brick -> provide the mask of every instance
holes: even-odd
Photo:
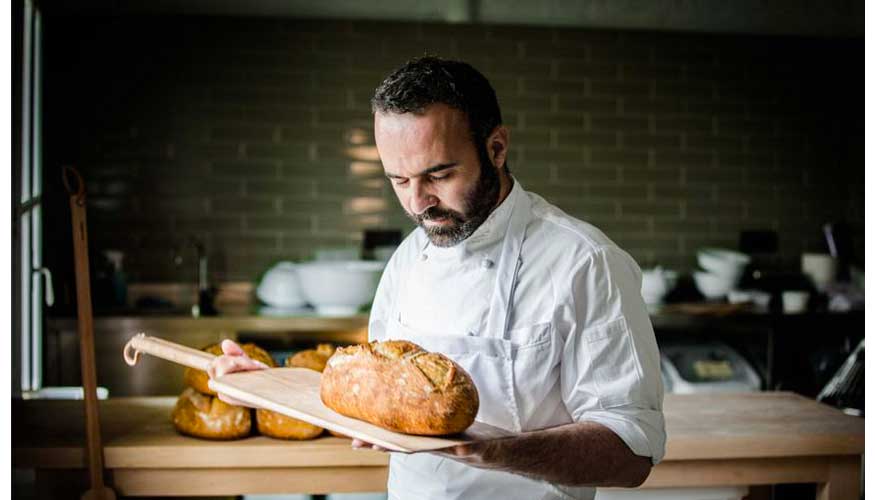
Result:
[[[713,149],[731,151],[737,151],[742,149],[744,142],[741,138],[734,136],[713,135],[709,134],[689,133],[685,135],[685,144],[688,149]]]
[[[619,80],[621,73],[619,64],[609,62],[601,63],[593,63],[570,59],[559,59],[557,62],[557,77],[561,79],[584,79],[584,78],[608,81],[614,81]]]
[[[691,183],[717,183],[721,182],[732,183],[740,183],[745,181],[746,177],[746,170],[738,168],[712,167],[703,165],[698,167],[691,167],[686,170],[686,180]]]
[[[683,67],[677,64],[643,64],[638,63],[634,64],[623,64],[621,67],[621,72],[625,80],[668,80],[672,81],[684,78],[684,71]]]
[[[654,166],[689,166],[694,167],[707,166],[712,164],[712,153],[680,151],[668,151],[660,150],[654,154]]]
[[[245,227],[247,231],[262,231],[266,230],[273,231],[296,230],[306,230],[312,228],[312,216],[308,214],[285,214],[283,215],[250,215],[246,216]]]
[[[581,44],[569,43],[549,42],[533,41],[527,41],[522,44],[522,50],[525,57],[534,59],[549,58],[586,59],[586,53],[585,46]]]
[[[552,70],[552,63],[548,60],[517,58],[508,58],[500,57],[490,61],[485,70],[478,68],[488,73],[487,78],[493,75],[503,77],[527,77],[542,78],[551,74]]]
[[[715,191],[720,188],[710,183],[699,183],[695,184],[682,186],[661,184],[655,184],[651,186],[651,192],[653,199],[662,201],[665,200],[682,200],[705,201],[712,201],[716,200]]]
[[[559,129],[557,133],[557,143],[559,147],[577,146],[592,147],[600,149],[604,149],[616,147],[619,143],[618,134],[613,132],[588,132]]]
[[[532,147],[541,148],[550,146],[551,142],[551,134],[549,130],[538,130],[527,128],[528,129],[519,131],[513,130],[510,131],[510,135],[509,146],[511,154],[516,150],[520,148],[525,148]]]
[[[560,182],[566,179],[577,179],[586,182],[608,183],[620,181],[620,171],[619,167],[610,166],[606,167],[602,166],[590,165],[583,163],[575,164],[561,164],[556,166],[556,175]]]
[[[609,150],[593,149],[590,154],[591,162],[595,164],[620,165],[631,165],[646,166],[648,163],[648,156],[647,152],[623,150]]]
[[[212,163],[211,170],[212,174],[221,177],[252,178],[252,177],[275,178],[279,177],[279,166],[277,161],[264,161],[236,160],[234,161],[216,161]]]
[[[276,129],[275,127],[255,126],[222,126],[214,127],[210,132],[210,138],[214,141],[220,141],[239,142],[243,141],[266,142],[272,142]]]
[[[251,213],[268,214],[276,212],[278,208],[278,203],[273,197],[261,197],[224,196],[211,199],[209,204],[211,213],[216,213],[233,212],[245,214]]]
[[[315,194],[315,181],[305,178],[300,179],[262,180],[247,179],[245,182],[246,194],[250,196],[296,196],[304,198],[312,198]]]
[[[539,112],[527,112],[525,115],[525,121],[526,129],[549,128],[577,128],[582,129],[584,125],[584,115],[580,112],[551,112],[547,113]]]
[[[608,131],[630,132],[635,131],[646,131],[649,126],[647,117],[623,117],[600,115],[593,115],[590,119],[590,123],[592,130],[601,132]]]
[[[714,91],[713,87],[710,83],[696,82],[667,82],[659,81],[653,83],[653,95],[658,98],[663,97],[682,99],[686,98],[699,99],[706,99],[714,95]]]
[[[585,82],[583,79],[573,80],[550,80],[544,79],[522,78],[523,91],[527,94],[552,94],[559,93],[582,96],[585,91]]]
[[[662,235],[677,235],[681,234],[688,235],[706,235],[710,234],[712,227],[712,223],[708,220],[694,220],[684,219],[677,217],[653,217],[653,230],[655,234]]]
[[[185,233],[202,232],[207,233],[221,231],[236,231],[241,229],[243,217],[238,215],[219,215],[197,216],[180,215],[174,218],[172,230]]]
[[[680,208],[677,201],[633,201],[623,200],[620,204],[622,216],[680,216]]]
[[[307,160],[311,157],[309,149],[306,145],[290,144],[251,144],[246,146],[246,157],[255,160],[269,160],[296,161]]]
[[[683,101],[677,98],[649,98],[645,97],[641,98],[632,97],[622,98],[622,114],[636,114],[671,113],[678,114],[685,111],[685,107]]]
[[[641,148],[680,148],[681,142],[681,138],[679,134],[646,134],[635,133],[631,134],[622,134],[622,143],[624,147]]]
[[[214,195],[235,194],[242,194],[242,182],[235,180],[229,180],[185,178],[186,179],[176,179],[171,182],[158,182],[151,185],[150,188],[155,195],[164,196],[194,196],[206,194]]]
[[[638,63],[650,61],[650,48],[642,46],[624,46],[620,44],[609,44],[593,43],[590,48],[590,56],[593,61],[599,62],[603,61],[629,63]],[[625,37],[625,34],[620,35]]]
[[[560,111],[578,111],[598,113],[604,113],[615,112],[619,109],[618,105],[619,101],[617,98],[605,97],[594,98],[577,95],[559,94],[557,97],[557,106]]]
[[[650,83],[637,81],[627,81],[623,82],[613,81],[599,81],[597,80],[592,82],[590,86],[592,95],[597,96],[638,97],[647,96],[650,92]]]
[[[654,129],[658,132],[683,132],[706,133],[713,133],[715,131],[712,125],[712,119],[704,116],[656,116],[654,119]]]
[[[591,197],[598,199],[611,199],[609,200],[619,199],[621,203],[625,203],[625,199],[644,199],[647,195],[647,187],[643,185],[635,185],[625,184],[621,185],[607,184],[586,183],[587,191]]]
[[[499,104],[501,109],[511,111],[546,110],[550,110],[552,105],[552,100],[550,96],[544,95],[523,95],[521,96],[499,96]]]
[[[623,166],[621,175],[624,183],[637,183],[658,184],[674,186],[682,181],[682,169],[675,167],[664,168],[654,167],[647,167],[646,164],[638,165],[632,164],[628,166]]]
[[[568,162],[583,161],[583,154],[581,149],[554,149],[532,148],[527,148],[525,152],[526,154],[526,161],[541,162]]]

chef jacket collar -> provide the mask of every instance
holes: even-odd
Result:
[[[494,254],[495,258],[509,226],[511,216],[520,217],[525,214],[514,213],[513,207],[520,196],[525,196],[525,192],[518,181],[513,177],[513,184],[510,192],[497,208],[493,210],[487,218],[467,239],[452,247],[438,247],[431,244],[427,237],[421,250],[422,254],[441,259],[456,259],[463,260],[473,255],[487,257]]]

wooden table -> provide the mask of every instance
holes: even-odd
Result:
[[[654,468],[643,488],[818,483],[818,500],[858,500],[860,488],[860,457],[864,450],[864,421],[791,393],[757,393],[725,395],[667,395],[664,403],[669,440],[665,460]],[[385,491],[388,456],[380,452],[352,450],[347,440],[331,437],[302,442],[285,442],[258,436],[239,441],[213,442],[178,436],[168,421],[174,398],[114,398],[101,403],[106,465],[110,472],[110,482],[119,495],[140,496],[189,495],[233,495],[249,493]],[[13,405],[13,467],[40,469],[41,478],[54,470],[84,468],[84,458],[81,401],[16,401]]]

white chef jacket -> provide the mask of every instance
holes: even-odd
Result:
[[[418,228],[404,240],[388,263],[377,290],[370,317],[369,336],[370,340],[406,339],[416,341],[429,350],[438,350],[456,360],[470,373],[481,395],[478,420],[518,432],[584,421],[598,422],[615,432],[636,455],[650,457],[654,465],[663,458],[666,437],[662,409],[663,393],[657,344],[641,292],[641,272],[634,260],[594,226],[573,218],[535,194],[526,192],[516,180],[508,196],[470,237],[452,248],[432,246],[423,230]],[[508,473],[479,469],[429,453],[391,454],[388,490],[390,499],[474,499],[478,498],[593,499],[596,489],[556,485]],[[502,293],[507,299],[507,313],[494,311]],[[518,253],[507,253],[508,242],[516,237]],[[512,272],[496,279],[503,268]],[[506,318],[505,322],[488,320],[497,316]]]

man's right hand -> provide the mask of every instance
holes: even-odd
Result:
[[[211,363],[207,372],[210,378],[209,387],[218,393],[219,399],[229,404],[238,406],[253,407],[252,405],[243,402],[216,391],[212,384],[212,380],[218,377],[231,373],[243,371],[259,370],[269,368],[266,364],[251,358],[247,355],[239,345],[228,339],[224,339],[221,344],[223,355],[217,356]]]

